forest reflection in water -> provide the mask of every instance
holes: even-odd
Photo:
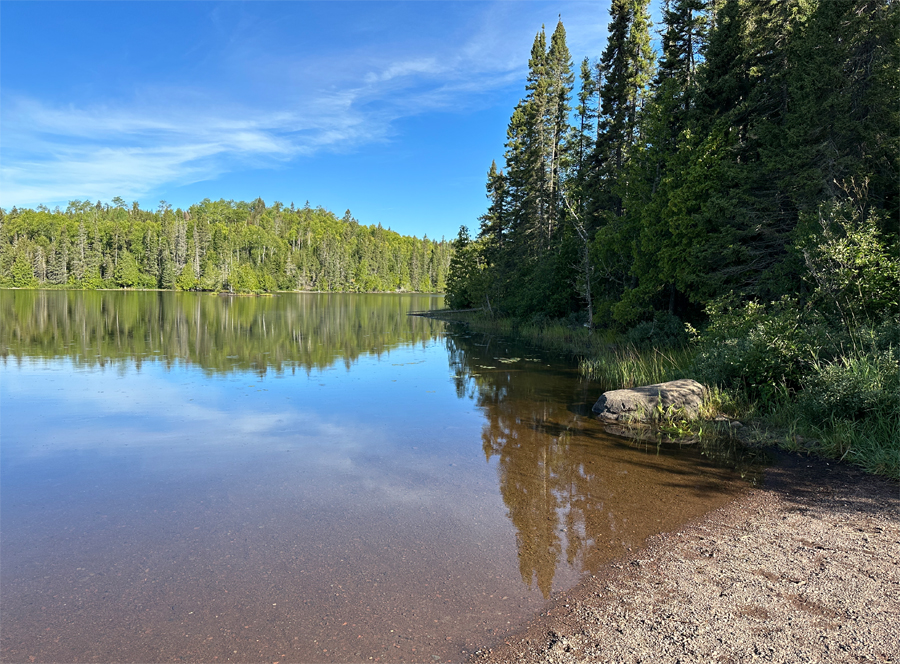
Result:
[[[145,361],[159,361],[169,365],[179,361],[196,365],[211,373],[250,371],[262,375],[269,371],[321,369],[341,360],[347,368],[362,354],[380,355],[402,345],[421,344],[438,336],[443,324],[426,318],[406,316],[408,312],[438,308],[444,297],[431,294],[286,294],[279,296],[229,296],[205,293],[106,291],[0,290],[0,354],[17,358],[68,358],[78,366],[132,363],[138,370]]]
[[[742,451],[713,444],[691,447],[638,443],[614,436],[589,413],[598,392],[594,384],[578,376],[573,364],[508,338],[472,334],[460,325],[446,330],[442,322],[406,314],[440,307],[441,295],[405,295],[287,294],[275,297],[230,297],[211,294],[159,292],[0,290],[0,356],[21,359],[67,358],[76,366],[140,366],[149,360],[171,366],[179,362],[201,367],[206,373],[312,371],[341,363],[348,369],[363,354],[381,355],[399,347],[426,343],[444,336],[457,397],[473,399],[484,416],[481,446],[487,462],[496,459],[500,492],[517,535],[521,580],[549,597],[557,571],[564,566],[574,573],[594,572],[606,561],[640,544],[647,536],[675,525],[732,495],[738,486],[733,468],[748,465]]]
[[[554,588],[553,579],[562,566],[579,573],[595,573],[601,565],[638,547],[650,535],[676,527],[732,498],[746,484],[738,476],[752,479],[760,467],[754,454],[732,441],[708,438],[694,445],[648,443],[608,434],[609,428],[592,416],[590,409],[599,394],[594,384],[577,376],[571,368],[546,362],[537,350],[512,339],[461,331],[448,335],[447,345],[458,394],[472,397],[485,415],[481,441],[486,460],[497,459],[500,490],[517,534],[519,569],[524,584],[537,586],[546,598]]]

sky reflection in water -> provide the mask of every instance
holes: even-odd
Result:
[[[690,450],[656,453],[607,436],[585,410],[596,394],[567,364],[507,341],[444,331],[443,324],[404,315],[440,304],[433,296],[290,295],[235,300],[195,294],[24,292],[0,291],[4,356],[0,386],[3,559],[3,656],[63,661],[92,657],[153,661],[180,655],[210,661],[264,658],[323,661],[454,659],[496,638],[541,607],[545,596],[656,533],[721,503],[735,492],[734,475]]]

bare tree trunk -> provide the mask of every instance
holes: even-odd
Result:
[[[586,301],[588,312],[588,320],[587,327],[592,333],[593,329],[593,310],[591,288],[591,280],[593,269],[590,259],[590,247],[589,236],[583,224],[569,202],[567,197],[563,194],[563,199],[573,219],[573,226],[581,241],[580,248],[581,260],[581,264],[580,268],[582,272],[583,284],[579,289]]]

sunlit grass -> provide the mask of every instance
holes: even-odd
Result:
[[[780,434],[774,437],[779,446],[789,451],[843,461],[860,467],[869,473],[900,480],[900,412],[876,412],[859,419],[845,419],[832,415],[823,420],[815,422],[806,417],[796,403],[785,402],[760,416],[760,421],[773,425]]]
[[[629,345],[623,346],[613,345],[595,352],[592,356],[582,358],[579,363],[580,374],[599,383],[603,390],[621,389],[653,384],[690,377],[690,368],[694,354],[692,349],[686,348],[661,350],[653,348],[649,349],[640,349]]]
[[[811,427],[811,431],[816,437],[814,447],[821,455],[833,458],[838,458],[862,467],[866,471],[900,480],[900,418],[896,417],[874,417],[859,421],[832,420],[821,427]]]

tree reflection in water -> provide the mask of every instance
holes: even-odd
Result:
[[[458,396],[474,399],[485,415],[481,441],[487,461],[496,458],[500,491],[517,534],[519,566],[523,582],[549,598],[557,572],[564,564],[577,573],[595,573],[601,565],[640,545],[650,535],[672,529],[724,503],[745,485],[734,471],[735,455],[709,454],[716,446],[648,445],[609,435],[589,410],[599,394],[596,387],[579,376],[571,363],[541,357],[539,351],[506,339],[484,337],[459,330],[448,335],[446,342]]]
[[[443,324],[426,318],[406,316],[407,312],[441,307],[442,296],[428,295],[293,293],[262,297],[235,297],[204,293],[110,291],[0,290],[0,356],[17,358],[69,358],[76,366],[133,365],[139,369],[144,361],[183,362],[199,366],[209,374],[248,370],[257,373],[323,369],[341,361],[348,367],[362,354],[380,355],[402,345],[423,344],[441,335]]]

